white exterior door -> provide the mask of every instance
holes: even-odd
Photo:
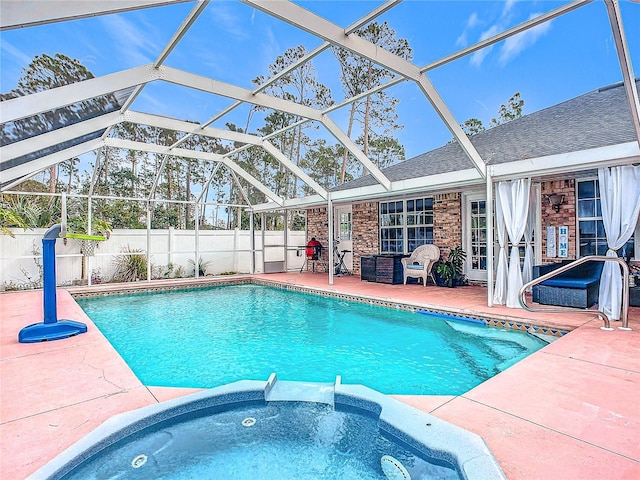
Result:
[[[465,196],[465,202],[464,229],[463,233],[464,243],[463,248],[467,254],[465,273],[470,280],[481,281],[487,281],[487,222],[486,195],[478,193],[476,194],[470,194]]]
[[[465,269],[465,273],[470,280],[481,281],[487,281],[487,228],[493,228],[493,219],[487,219],[486,198],[485,192],[464,194],[463,213],[463,248],[467,254]],[[541,224],[540,201],[540,184],[531,184],[532,193],[530,214],[535,216],[533,238],[534,263],[539,263],[541,259],[541,236],[540,232]],[[497,236],[494,232],[493,258],[495,263],[499,248]],[[524,238],[520,245],[521,255],[521,261],[524,257]]]
[[[334,233],[334,238],[339,242],[336,247],[337,252],[341,255],[346,249],[343,259],[344,264],[351,273],[353,270],[353,259],[352,236],[352,210],[351,205],[347,205],[343,206],[339,206],[334,209],[334,223],[336,231]],[[337,264],[338,260],[336,257],[335,261]]]

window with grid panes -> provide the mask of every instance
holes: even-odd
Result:
[[[577,205],[578,227],[578,252],[580,257],[591,255],[605,255],[607,251],[607,244],[602,215],[600,197],[599,183],[597,179],[592,180],[583,180],[577,182]],[[617,251],[618,255],[625,258],[630,257],[635,259],[634,244],[634,236],[632,236],[622,248]]]
[[[421,198],[406,201],[407,244],[408,248],[406,253],[412,252],[418,246],[429,243],[433,243],[433,198]]]
[[[380,203],[380,253],[411,253],[417,246],[428,243],[433,243],[433,198],[421,198],[406,200]]]
[[[352,228],[352,223],[351,212],[344,212],[340,214],[339,221],[339,240],[351,240]]]
[[[487,230],[486,200],[470,201],[471,219],[470,225],[471,241],[471,249],[470,256],[472,269],[477,270],[486,270],[487,262],[487,240],[486,236]]]
[[[381,253],[402,253],[404,250],[404,201],[396,201],[394,202],[388,202],[380,203],[380,223]]]

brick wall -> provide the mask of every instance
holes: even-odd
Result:
[[[353,256],[353,271],[354,275],[360,275],[361,271],[361,264],[360,257],[379,253],[379,206],[378,202],[364,202],[352,204],[352,224]]]
[[[542,231],[538,233],[541,237],[542,251],[542,262],[560,261],[560,258],[546,258],[546,226],[555,226],[557,236],[557,226],[567,225],[569,234],[567,259],[576,259],[576,210],[575,179],[541,182],[541,219]],[[462,215],[461,210],[462,194],[456,193],[434,194],[434,243],[440,247],[442,254],[445,258],[450,249],[462,244]],[[360,257],[379,253],[379,203],[372,201],[353,204],[352,209],[353,247],[353,269],[355,276],[360,274]],[[328,245],[327,216],[327,207],[307,209],[307,240],[314,236],[324,245]],[[557,213],[546,198],[552,193],[563,194],[566,198]]]
[[[324,248],[321,251],[321,258],[326,261],[328,258],[328,253],[327,248],[329,244],[328,241],[328,226],[327,207],[318,207],[318,208],[307,209],[307,233],[306,242],[310,241],[312,237],[321,243]],[[306,268],[309,269],[309,263],[307,263]]]
[[[326,247],[328,244],[328,225],[327,207],[320,207],[316,208],[307,209],[307,243],[313,236]]]
[[[352,205],[352,226],[353,270],[354,275],[361,275],[361,257],[380,253],[379,236],[379,205],[377,201],[356,203]],[[446,255],[451,248],[461,245],[462,241],[461,193],[449,193],[434,195],[434,241],[441,249],[442,254]],[[328,245],[327,214],[327,207],[307,209],[307,241],[314,237],[324,245]]]
[[[434,195],[434,243],[440,248],[442,257],[446,257],[450,249],[462,244],[462,226],[461,203],[461,194],[457,192],[456,193],[438,194]]]
[[[352,204],[353,271],[354,275],[360,275],[360,258],[364,255],[379,254],[379,233],[378,202],[364,202]],[[328,220],[326,207],[307,209],[307,241],[314,237],[324,245],[325,247],[329,245],[328,233]],[[327,255],[326,248],[323,251],[323,255]]]
[[[567,226],[569,235],[568,242],[568,256],[566,259],[576,259],[576,207],[575,180],[571,179],[567,180],[561,180],[541,182],[541,222],[542,230],[540,234],[542,237],[542,262],[558,262],[566,258],[550,258],[546,257],[547,246],[546,231],[546,227],[551,226],[556,227],[556,254],[557,256],[559,246],[557,243],[558,226]],[[557,213],[547,200],[547,196],[554,193],[565,195],[564,202],[560,207]]]

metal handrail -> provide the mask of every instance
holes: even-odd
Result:
[[[604,324],[600,329],[611,331],[610,320],[608,316],[603,312],[571,307],[559,307],[539,308],[529,307],[526,303],[525,293],[527,289],[556,276],[588,261],[615,261],[621,265],[623,269],[623,282],[622,309],[622,326],[617,327],[622,330],[632,330],[628,326],[629,294],[629,269],[624,260],[618,257],[611,257],[599,255],[593,255],[580,258],[568,264],[562,266],[523,285],[519,292],[519,302],[523,309],[532,312],[565,312],[568,310],[580,313],[586,313],[591,314],[596,313],[603,320]]]

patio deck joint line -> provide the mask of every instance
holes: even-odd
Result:
[[[558,337],[565,335],[569,331],[546,326],[541,326],[515,320],[499,319],[480,314],[466,315],[441,309],[403,303],[361,295],[347,294],[315,288],[257,278],[235,278],[223,279],[219,278],[204,282],[154,286],[143,285],[116,290],[69,292],[74,299],[80,299],[137,294],[150,294],[171,291],[202,289],[225,286],[253,284],[320,296],[333,298],[412,312],[425,311],[441,315],[447,315],[453,318],[472,319],[480,320],[489,326],[518,330],[533,334],[541,334]]]

